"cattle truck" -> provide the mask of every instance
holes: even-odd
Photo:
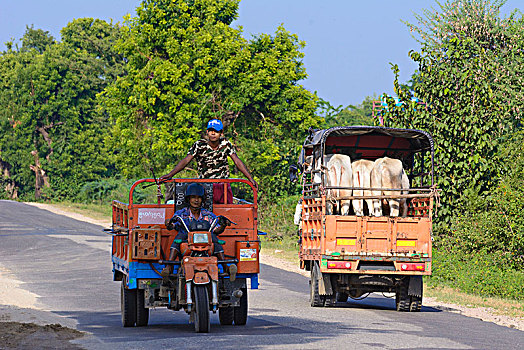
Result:
[[[302,172],[301,218],[299,227],[300,241],[300,267],[310,272],[310,298],[312,307],[333,306],[337,302],[346,302],[349,298],[360,299],[374,292],[395,293],[397,311],[421,311],[423,287],[422,276],[431,274],[432,238],[432,217],[435,200],[439,196],[435,187],[433,139],[426,131],[366,126],[347,126],[318,130],[311,130],[304,143],[299,162]],[[410,189],[396,196],[387,192],[395,189],[385,189],[372,197],[383,205],[390,197],[406,198],[408,209],[407,216],[390,217],[385,207],[382,216],[372,216],[369,209],[361,216],[356,216],[351,206],[349,214],[343,215],[329,211],[327,204],[343,199],[369,199],[369,196],[347,196],[339,199],[333,195],[334,186],[329,186],[327,180],[327,158],[336,153],[349,155],[352,161],[363,159],[374,161],[382,157],[387,157],[401,160],[410,183]]]

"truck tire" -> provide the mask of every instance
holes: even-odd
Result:
[[[127,280],[123,278],[121,286],[121,313],[122,323],[123,327],[132,327],[136,324],[137,310],[137,304],[136,289],[127,289],[125,285]]]
[[[238,307],[234,307],[234,321],[235,325],[244,325],[247,323],[248,311],[248,297],[247,288],[240,288],[243,293],[242,297],[240,299],[240,304]]]
[[[232,325],[234,320],[234,308],[232,307],[221,307],[223,308],[219,308],[218,312],[219,316],[219,320],[221,325]]]
[[[411,298],[408,294],[409,278],[404,278],[401,282],[397,289],[396,294],[396,310],[402,312],[409,312],[410,310]]]
[[[144,295],[145,291],[141,289],[136,289],[137,295],[137,308],[136,325],[137,327],[146,326],[148,325],[149,315],[149,309],[145,307],[145,297]]]
[[[329,295],[325,296],[325,302],[324,306],[327,307],[332,307],[336,306],[337,301],[336,296],[337,295]]]
[[[421,311],[422,301],[422,297],[416,296],[411,296],[410,311],[413,312],[419,312]]]
[[[195,316],[194,320],[195,332],[200,333],[208,333],[210,328],[209,305],[209,299],[207,287],[204,285],[198,285],[194,287],[195,311]]]
[[[319,267],[317,263],[313,262],[312,264],[310,282],[310,298],[311,306],[314,307],[323,307],[325,299],[321,297],[319,293],[319,286],[318,281],[319,271]]]

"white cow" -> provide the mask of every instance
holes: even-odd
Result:
[[[327,186],[346,187],[352,187],[353,183],[352,178],[352,168],[351,159],[349,156],[341,154],[334,154],[329,160],[327,164]],[[333,213],[333,207],[331,203],[334,197],[340,197],[351,196],[353,190],[340,190],[337,189],[328,191],[328,213]],[[347,215],[349,211],[351,200],[337,200],[337,211],[343,215]]]
[[[362,159],[352,163],[353,183],[353,187],[362,187],[371,188],[371,172],[373,168],[375,163],[373,161]],[[352,203],[356,216],[364,216],[364,200],[360,199],[353,199]],[[353,190],[353,195],[356,196],[371,196],[372,192],[369,190]],[[369,215],[371,215],[373,211],[373,199],[366,199],[365,201],[368,209]]]
[[[402,166],[402,162],[400,160],[386,157],[377,159],[371,173],[371,187],[376,188],[389,188],[406,189],[410,187],[408,178]],[[407,201],[405,197],[400,199],[389,199],[388,202],[390,210],[390,216],[394,217],[399,216],[401,205],[403,209],[402,215],[407,217]],[[387,195],[399,195],[409,193],[406,191],[372,191],[374,196]],[[374,216],[382,216],[382,208],[380,199],[373,199],[374,209]]]

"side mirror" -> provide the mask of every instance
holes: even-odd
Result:
[[[298,166],[294,164],[291,164],[289,168],[289,177],[291,182],[294,183],[297,181],[298,177]]]

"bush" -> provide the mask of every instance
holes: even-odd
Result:
[[[475,254],[481,251],[494,257],[497,265],[506,269],[513,269],[521,271],[524,269],[524,207],[521,200],[524,196],[524,158],[521,154],[524,150],[524,138],[522,133],[518,133],[507,140],[498,157],[506,160],[505,165],[499,172],[499,180],[493,188],[489,196],[481,196],[475,188],[470,188],[461,198],[463,210],[462,214],[454,219],[452,225],[452,235],[443,239],[443,244],[453,246],[459,251],[465,254]]]
[[[468,293],[476,294],[484,296],[496,296],[519,300],[524,300],[524,272],[511,269],[501,265],[501,262],[497,256],[484,252],[480,252],[472,254],[467,254],[457,249],[447,250],[442,247],[433,250],[433,263],[432,276],[428,280],[430,284],[444,284]]]
[[[268,199],[263,197],[258,209],[260,230],[264,231],[268,233],[267,240],[289,240],[298,241],[297,226],[293,224],[294,211],[300,197],[298,194],[293,196],[279,197],[275,199]]]
[[[115,178],[108,178],[98,181],[86,182],[81,188],[76,197],[76,200],[85,203],[109,203],[113,200],[116,200],[127,203],[129,200],[129,191],[134,181]],[[134,201],[139,202],[148,201],[153,204],[156,200],[156,186],[151,186],[147,188],[137,187],[134,191]]]

